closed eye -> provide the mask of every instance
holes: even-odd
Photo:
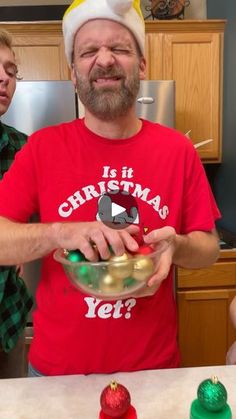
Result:
[[[97,49],[91,49],[93,50],[88,50],[80,53],[80,57],[83,58],[92,57],[97,53]]]
[[[16,66],[14,65],[6,65],[4,69],[7,75],[12,78],[16,78],[17,76],[18,70]]]
[[[117,48],[112,48],[112,52],[114,52],[116,54],[129,54],[130,52],[131,51],[127,49]]]

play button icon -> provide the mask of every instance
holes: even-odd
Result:
[[[126,211],[126,208],[117,204],[112,202],[111,207],[111,213],[112,217],[114,217],[120,214],[122,214],[122,212]]]
[[[117,189],[105,193],[99,198],[98,204],[97,219],[101,221],[108,226],[112,228],[119,229],[125,228],[129,224],[139,224],[139,218],[138,207],[134,198],[128,192]]]

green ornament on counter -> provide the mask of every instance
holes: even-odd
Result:
[[[192,402],[190,415],[190,419],[232,419],[232,413],[230,408],[227,402],[227,392],[225,386],[220,382],[216,376],[214,376],[210,379],[207,379],[200,383],[197,392],[197,399]]]
[[[220,410],[226,405],[227,401],[227,393],[226,389],[222,383],[217,380],[219,379],[215,376],[214,375],[211,379],[207,379],[202,382],[199,386],[197,392],[198,399],[200,403],[206,410],[214,412]]]

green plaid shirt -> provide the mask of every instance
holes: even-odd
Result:
[[[14,159],[16,152],[21,149],[21,148],[25,143],[27,138],[26,135],[7,125],[1,123],[0,120],[0,181],[4,174],[10,167]]]
[[[0,345],[5,352],[9,352],[14,347],[26,324],[27,320],[28,314],[33,304],[33,300],[22,279],[18,275],[15,267],[0,266]],[[26,141],[26,135],[9,126],[8,126],[0,122],[0,181],[4,174],[9,168],[17,151],[20,150]]]

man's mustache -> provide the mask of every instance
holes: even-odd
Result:
[[[93,81],[94,81],[99,78],[105,78],[103,77],[112,78],[120,78],[120,79],[124,78],[124,72],[116,69],[107,70],[99,69],[95,69],[90,76],[90,82]]]

